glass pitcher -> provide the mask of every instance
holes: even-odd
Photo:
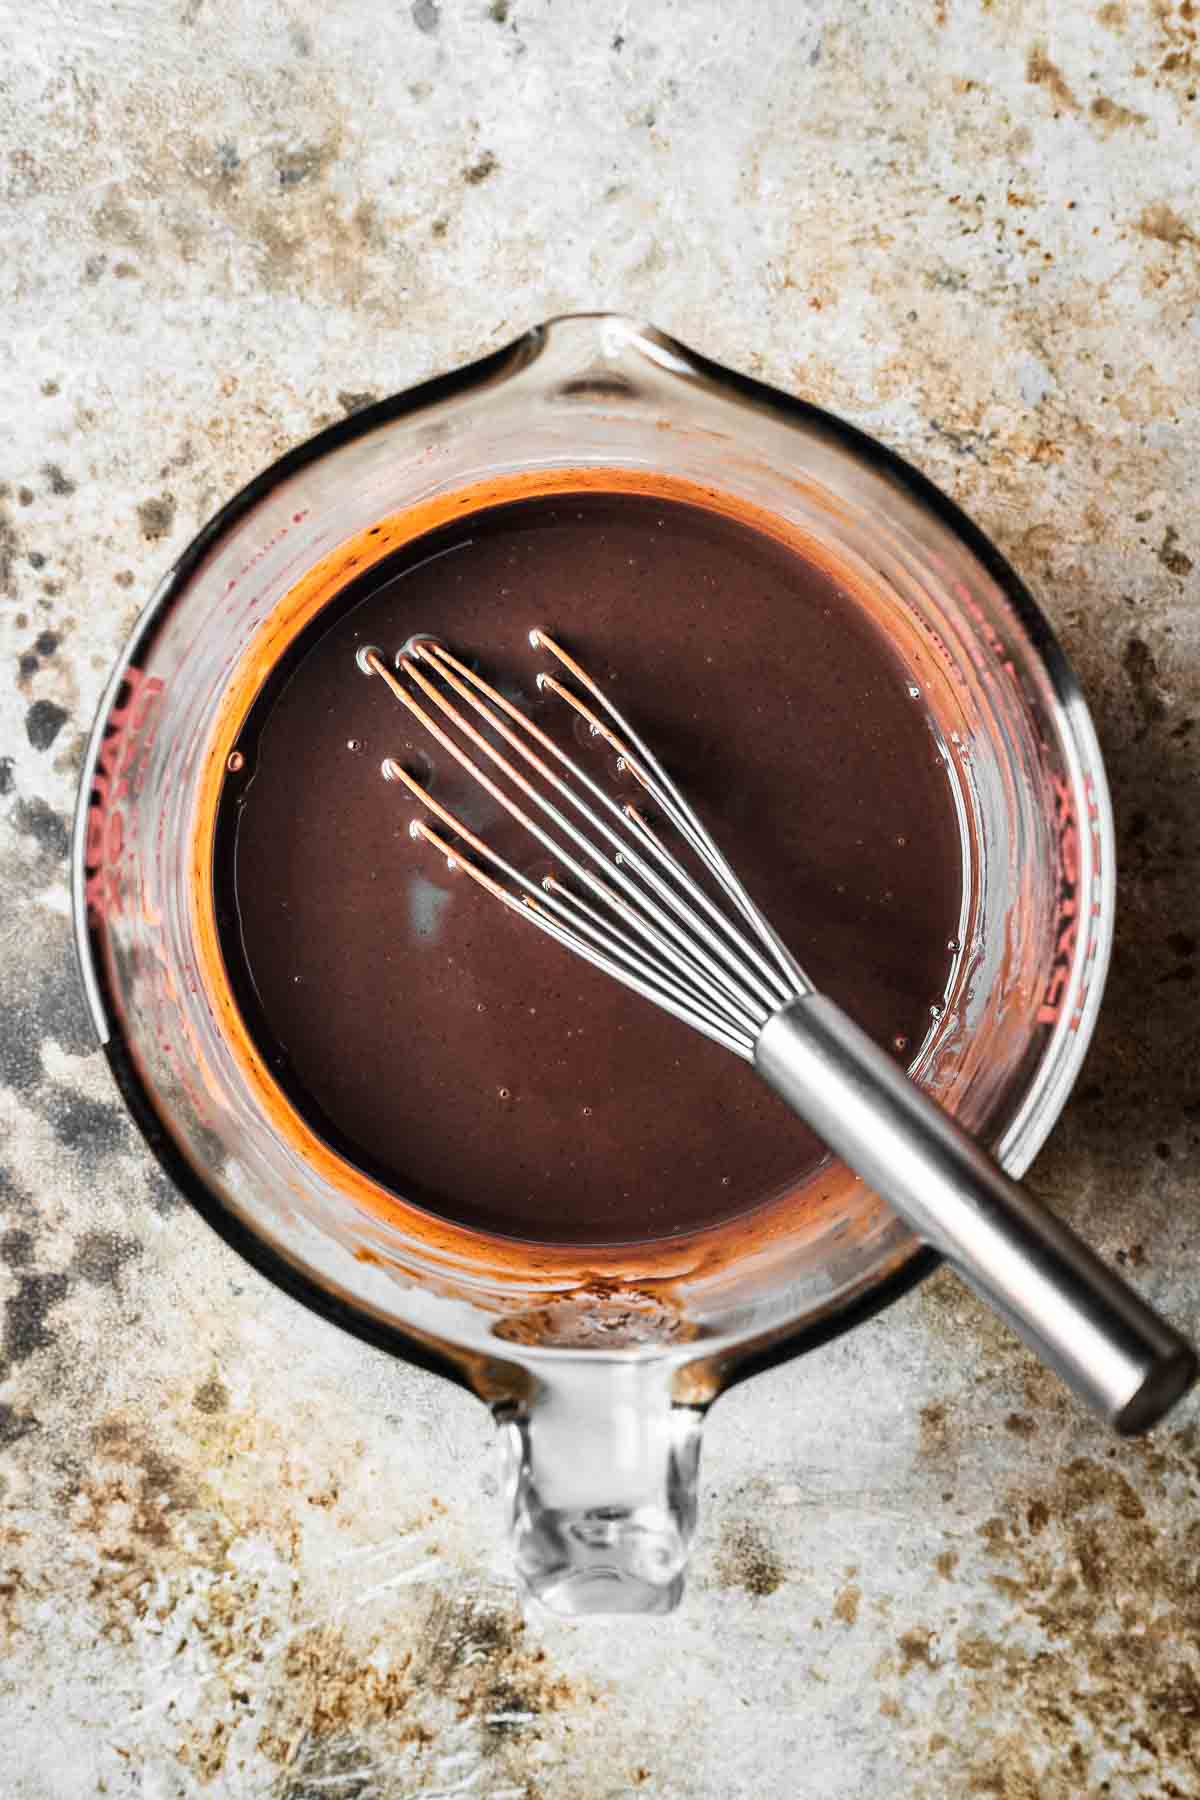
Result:
[[[282,458],[227,505],[191,543],[148,603],[102,702],[85,765],[72,860],[78,948],[92,1014],[123,1096],[174,1181],[233,1247],[302,1302],[371,1342],[465,1384],[492,1408],[503,1435],[513,1559],[527,1590],[564,1612],[665,1612],[678,1603],[694,1524],[702,1417],[717,1395],[750,1372],[850,1327],[930,1273],[935,1257],[847,1168],[829,1160],[801,1194],[732,1224],[645,1244],[591,1249],[518,1243],[448,1224],[376,1185],[313,1135],[257,1058],[220,970],[207,857],[220,776],[250,702],[285,645],[352,574],[434,524],[502,499],[587,486],[689,495],[742,516],[771,517],[823,548],[873,601],[901,656],[920,650],[923,693],[958,795],[967,876],[962,948],[952,989],[912,1072],[1019,1176],[1049,1133],[1081,1065],[1099,1005],[1111,940],[1115,849],[1098,742],[1071,670],[1027,591],[995,550],[938,490],[880,445],[822,411],[714,364],[653,329],[614,315],[558,318],[468,368],[361,411]]]

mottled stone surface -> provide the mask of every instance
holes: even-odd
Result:
[[[220,501],[277,453],[345,411],[498,344],[550,312],[605,303],[649,317],[711,354],[835,407],[901,449],[973,511],[1029,578],[1079,667],[1110,760],[1122,854],[1119,939],[1103,1024],[1076,1098],[1036,1171],[1042,1189],[1195,1329],[1200,1096],[1197,743],[1200,738],[1200,226],[1196,24],[1191,0],[1052,7],[1043,0],[617,5],[607,0],[161,0],[58,0],[39,10],[0,0],[0,1377],[0,1789],[15,1800],[85,1796],[570,1800],[985,1796],[1013,1800],[1200,1795],[1200,1444],[1193,1402],[1146,1447],[1110,1443],[944,1275],[861,1332],[730,1395],[708,1425],[702,1530],[687,1605],[670,1621],[617,1626],[520,1619],[504,1575],[486,1413],[463,1394],[351,1342],[263,1284],[174,1197],[129,1127],[90,1036],[72,965],[64,859],[82,741],[109,664],[161,570]]]

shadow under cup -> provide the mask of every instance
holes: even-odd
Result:
[[[179,1185],[242,1254],[311,1306],[373,1341],[461,1380],[495,1407],[506,1431],[514,1555],[527,1587],[564,1611],[661,1611],[677,1602],[694,1518],[700,1416],[716,1393],[767,1354],[789,1355],[877,1307],[933,1264],[906,1227],[841,1165],[829,1164],[804,1188],[743,1219],[689,1236],[603,1249],[519,1244],[437,1219],[382,1189],[313,1134],[274,1081],[235,1007],[217,942],[211,882],[212,835],[225,762],[255,696],[285,647],[349,580],[434,526],[510,499],[583,489],[659,494],[728,513],[823,563],[890,636],[923,695],[958,795],[968,881],[956,981],[916,1073],[1018,1175],[1041,1146],[1078,1072],[1100,999],[1111,933],[1114,839],[1095,734],[1069,668],[1028,595],[996,553],[938,492],[884,450],[826,415],[711,365],[655,331],[615,317],[555,320],[484,362],[360,414],[302,447],[254,482],[201,533],[151,601],[107,693],[91,742],[75,839],[76,928],[92,1012],[126,1099]]]

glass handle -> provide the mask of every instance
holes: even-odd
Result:
[[[598,1367],[564,1364],[541,1375],[530,1399],[496,1410],[505,1454],[511,1542],[517,1572],[527,1591],[553,1610],[564,1614],[665,1613],[678,1605],[697,1514],[696,1482],[701,1438],[702,1410],[672,1401],[669,1369],[658,1363],[608,1363]]]

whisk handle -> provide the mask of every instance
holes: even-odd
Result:
[[[826,996],[814,995],[791,1003],[769,1018],[755,1045],[755,1068],[768,1085],[1010,1324],[1032,1349],[1121,1434],[1134,1434],[1151,1426],[1189,1389],[1197,1374],[1197,1356],[1186,1340],[1104,1264],[1079,1237],[1001,1169],[960,1126],[911,1080]]]

